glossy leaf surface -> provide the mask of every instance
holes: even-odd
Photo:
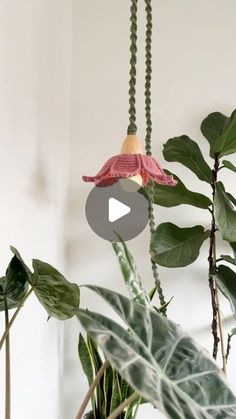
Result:
[[[222,163],[225,167],[234,172],[236,172],[236,166],[231,163],[231,162],[227,160],[223,160]]]
[[[221,156],[232,154],[236,152],[236,110],[234,110],[230,117],[226,122],[222,135],[212,144],[211,149],[211,153],[217,153]]]
[[[4,311],[4,300],[6,297],[7,305],[8,309],[12,309],[18,307],[28,290],[29,283],[28,282],[31,274],[29,270],[23,261],[19,253],[16,249],[12,247],[11,250],[13,251],[14,255],[9,264],[4,277],[0,278],[0,311]]]
[[[121,241],[120,243],[114,242],[112,244],[114,250],[117,256],[120,265],[124,280],[129,292],[131,298],[137,301],[142,304],[149,306],[151,305],[150,299],[143,287],[141,279],[137,271],[136,264],[135,266],[134,260],[125,242]]]
[[[188,136],[182,134],[182,136],[169,139],[165,145],[164,144],[163,154],[166,160],[172,162],[177,162],[181,163],[195,173],[199,179],[208,183],[211,183],[212,177],[212,170],[206,162],[197,143],[189,138]]]
[[[224,131],[224,128],[229,118],[221,113],[219,112],[216,112],[209,114],[203,121],[201,125],[201,131],[202,133],[209,143],[210,147],[213,147],[214,143],[220,138]],[[210,155],[213,159],[214,157],[214,152],[213,154],[211,150]]]
[[[79,287],[75,284],[68,282],[63,275],[52,266],[39,260],[33,260],[33,265],[34,271],[32,283],[36,296],[49,315],[62,320],[68,319],[74,315],[77,308],[79,307],[80,295]]]
[[[155,183],[154,192],[154,203],[166,207],[172,207],[177,206],[182,204],[191,205],[199,208],[206,209],[210,206],[212,202],[209,198],[202,194],[188,190],[183,183],[177,176],[166,170],[165,169],[165,173],[173,176],[175,180],[177,180],[177,184],[174,188],[164,185],[160,185]]]
[[[226,266],[222,265],[220,265],[215,276],[217,284],[220,290],[229,301],[230,303],[231,309],[233,313],[235,318],[236,318],[236,274],[233,270]]]
[[[236,242],[236,211],[229,197],[228,197],[222,182],[216,182],[215,209],[215,214],[216,222],[223,239],[229,242]]]
[[[181,228],[171,223],[162,223],[157,228],[151,239],[151,251],[152,259],[157,263],[162,266],[173,268],[174,267],[181,267],[186,266],[194,262],[197,258],[202,244],[209,236],[210,232],[204,230],[203,226],[196,226],[188,228]]]
[[[126,324],[125,329],[108,318],[99,314],[83,310],[78,310],[77,316],[84,327],[103,350],[110,362],[123,378],[145,398],[155,405],[169,419],[209,419],[236,418],[236,398],[227,384],[222,373],[204,350],[190,337],[182,331],[178,325],[146,307],[134,302],[119,294],[102,288],[91,286],[90,288],[107,301],[123,320]]]

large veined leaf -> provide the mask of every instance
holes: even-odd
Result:
[[[151,305],[150,299],[143,287],[141,279],[139,275],[131,253],[130,252],[125,242],[122,239],[119,245],[116,241],[112,243],[113,248],[118,258],[122,273],[131,298],[137,301],[142,304],[149,306]]]
[[[215,275],[216,282],[220,290],[229,301],[230,303],[231,309],[233,313],[235,318],[236,318],[236,274],[233,270],[226,266],[222,265],[220,265],[217,270],[217,271]]]
[[[231,201],[226,192],[222,182],[218,182],[216,183],[215,206],[215,212],[216,222],[223,239],[229,242],[236,242],[236,211]]]
[[[177,185],[174,188],[170,188],[169,186],[157,184],[155,182],[154,193],[154,203],[166,207],[172,207],[177,206],[182,204],[191,205],[200,208],[207,209],[212,203],[210,199],[204,195],[199,193],[193,192],[187,189],[181,180],[177,176],[166,170],[165,169],[166,174],[171,175],[177,181]]]
[[[98,287],[91,286],[89,287],[107,301],[123,320],[126,324],[125,329],[105,316],[85,310],[78,310],[77,315],[83,326],[103,350],[110,362],[123,378],[147,400],[154,404],[167,418],[174,419],[228,419],[236,417],[236,398],[228,386],[222,373],[208,355],[191,337],[184,333],[178,325],[152,310],[129,299],[117,293]]]
[[[39,260],[33,260],[33,264],[34,272],[32,280],[32,285],[35,293],[38,299],[49,315],[62,320],[68,319],[74,315],[76,310],[79,306],[80,296],[80,292],[78,286],[67,281],[62,274],[49,264],[43,262]]]
[[[231,162],[227,160],[223,160],[222,163],[224,166],[225,167],[234,172],[236,172],[236,166],[231,163]]]
[[[169,139],[165,145],[164,144],[163,154],[166,160],[172,162],[177,162],[181,163],[195,173],[199,179],[208,183],[211,183],[212,179],[212,171],[204,159],[200,149],[197,143],[189,138],[188,136],[182,134],[182,136]]]
[[[229,263],[234,264],[232,265],[236,265],[236,242],[232,243],[229,243],[233,251],[234,255],[234,257],[233,257],[229,255],[221,255],[221,258]]]
[[[202,244],[210,235],[210,231],[204,231],[203,226],[196,226],[188,228],[181,228],[169,222],[160,224],[157,228],[151,239],[151,243],[150,247],[152,258],[155,262],[162,266],[169,267],[169,268],[186,266],[194,262],[197,258]]]
[[[28,290],[29,283],[28,282],[31,275],[30,271],[24,263],[18,251],[11,246],[11,249],[14,255],[10,262],[6,271],[6,275],[0,279],[0,311],[3,311],[5,306],[4,301],[6,299],[8,309],[12,309],[17,307],[21,302],[25,296]]]
[[[201,128],[202,133],[204,136],[208,141],[211,147],[212,147],[218,138],[223,134],[224,130],[225,127],[228,122],[229,118],[219,112],[215,112],[210,114],[202,121]],[[210,155],[213,159],[214,157],[214,152],[213,154],[211,150]]]
[[[211,152],[212,154],[219,153],[220,156],[228,155],[236,152],[236,110],[234,110],[230,117],[226,122],[222,135],[212,144],[211,148]]]

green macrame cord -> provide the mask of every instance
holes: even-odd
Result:
[[[151,105],[151,91],[152,69],[152,49],[151,51],[152,43],[152,7],[151,0],[145,0],[146,22],[145,56],[146,60],[145,61],[146,66],[145,77],[145,107],[146,129],[145,143],[146,155],[152,156],[151,143],[152,128]],[[152,235],[155,231],[155,223],[153,203],[154,187],[154,182],[150,179],[148,184],[149,202],[148,213],[149,223],[149,227]],[[151,260],[151,264],[156,287],[159,297],[160,303],[163,308],[162,309],[163,314],[166,315],[166,304],[160,280],[156,263]]]
[[[131,5],[130,12],[131,14],[130,19],[131,23],[130,30],[130,41],[131,39],[130,50],[131,55],[130,58],[130,66],[129,95],[129,124],[127,132],[129,134],[136,134],[137,130],[136,121],[136,76],[137,54],[137,6],[138,0],[131,0]]]
[[[151,91],[152,69],[152,53],[151,49],[152,45],[152,5],[151,0],[145,0],[146,22],[145,56],[145,112],[146,126],[145,145],[146,155],[150,156],[152,155],[151,144],[152,126],[151,107]],[[136,134],[137,130],[136,121],[136,77],[137,69],[136,71],[137,61],[137,8],[138,0],[131,0],[130,14],[130,20],[131,24],[130,29],[130,38],[131,42],[130,47],[130,63],[129,98],[129,117],[128,134]],[[154,187],[154,182],[150,180],[148,184],[149,205],[148,209],[149,227],[152,235],[155,231],[155,223],[153,203]],[[151,263],[153,275],[157,289],[161,306],[163,307],[162,311],[165,316],[166,314],[166,304],[157,268],[157,264],[151,260]]]

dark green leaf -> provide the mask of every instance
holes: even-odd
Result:
[[[223,134],[225,126],[228,122],[229,118],[219,112],[215,112],[210,114],[202,121],[201,128],[202,133],[204,136],[208,141],[210,146],[214,146],[213,145],[219,137]],[[214,158],[214,154],[210,151],[210,155],[213,159]]]
[[[113,375],[114,371],[113,371],[112,367],[108,366],[105,370],[104,372],[103,379],[103,385],[104,403],[104,407],[105,417],[108,417],[110,412],[111,401],[112,395]]]
[[[104,392],[103,390],[104,386],[104,377],[102,376],[100,380],[100,381],[96,387],[96,389],[97,403],[96,401],[97,412],[96,416],[98,416],[98,414],[101,419],[105,418],[105,408],[106,406]],[[97,348],[97,344],[94,341],[94,340],[88,337],[87,343],[94,368],[95,374],[96,376],[103,363]]]
[[[79,307],[80,295],[79,287],[75,284],[68,282],[60,272],[50,265],[39,260],[33,260],[33,265],[34,271],[32,284],[37,298],[46,310],[49,315],[62,320],[68,319],[74,315],[77,308]]]
[[[211,151],[212,154],[219,153],[220,156],[228,155],[236,152],[236,110],[234,110],[230,117],[226,122],[222,135],[212,144]]]
[[[224,166],[225,167],[234,172],[236,172],[236,166],[231,163],[230,161],[224,160],[222,162]]]
[[[0,311],[4,311],[4,299],[6,298],[8,310],[9,309],[17,308],[25,296],[28,290],[29,283],[28,282],[31,274],[29,269],[25,264],[22,259],[19,253],[16,249],[12,248],[14,251],[14,255],[9,264],[8,268],[7,268],[5,277],[0,278]]]
[[[89,287],[105,299],[125,322],[126,326],[122,327],[105,316],[83,310],[78,310],[77,316],[84,327],[103,350],[111,364],[132,387],[147,400],[154,404],[168,419],[219,419],[223,418],[236,419],[236,398],[228,386],[222,373],[211,359],[205,350],[198,345],[194,340],[182,331],[178,325],[152,310],[131,300],[117,293],[102,288],[90,286]]]
[[[112,391],[111,404],[110,409],[110,413],[112,413],[122,402],[122,398],[120,386],[119,377],[116,371],[114,369],[113,372],[113,376]]]
[[[233,312],[235,319],[236,317],[236,273],[228,267],[223,265],[220,265],[217,270],[217,271],[215,275],[216,282],[220,290],[227,299],[229,300],[232,312]]]
[[[175,187],[171,187],[164,185],[160,185],[155,183],[154,194],[154,203],[166,207],[172,207],[177,206],[183,204],[190,205],[201,208],[206,209],[212,204],[211,200],[207,197],[199,193],[193,192],[187,189],[180,179],[177,176],[166,170],[165,169],[166,174],[173,176],[178,183]]]
[[[211,183],[212,179],[212,171],[204,159],[200,149],[197,143],[189,138],[189,136],[183,135],[182,136],[169,139],[165,145],[164,144],[163,154],[166,160],[172,162],[177,162],[181,163],[195,173],[199,179],[208,183]]]
[[[81,363],[83,370],[88,380],[89,386],[90,386],[93,381],[94,376],[93,373],[93,366],[91,358],[90,353],[84,338],[83,337],[81,333],[79,336],[79,341],[78,350]]]
[[[217,182],[216,185],[215,206],[215,212],[216,222],[223,239],[229,242],[236,242],[236,212],[233,205],[226,192],[222,182]]]
[[[118,258],[122,273],[131,298],[142,304],[149,306],[151,305],[150,299],[149,299],[148,295],[144,289],[142,285],[141,279],[137,271],[132,255],[129,251],[127,246],[125,242],[120,238],[121,242],[120,243],[114,242],[112,244],[114,250]]]
[[[232,243],[229,243],[233,251],[234,255],[234,257],[232,257],[228,255],[221,255],[221,258],[229,263],[234,264],[232,265],[236,265],[236,242]]]
[[[151,239],[151,250],[152,260],[162,266],[169,267],[181,267],[186,266],[194,262],[197,258],[202,244],[209,236],[210,232],[204,230],[203,226],[196,226],[189,228],[181,228],[171,223],[162,223],[157,228]]]
[[[236,208],[236,199],[233,195],[228,192],[226,192],[226,194],[230,201],[232,202],[233,206],[235,206]]]

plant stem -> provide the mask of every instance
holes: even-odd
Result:
[[[128,405],[139,398],[140,396],[135,392],[128,398],[117,407],[111,414],[107,419],[114,419],[118,417]]]
[[[5,419],[10,419],[11,415],[11,378],[10,357],[10,337],[9,332],[6,337],[5,348]],[[9,317],[7,301],[6,296],[4,299],[5,325],[5,330],[7,330],[9,326]]]
[[[227,360],[224,345],[224,338],[223,327],[223,323],[220,311],[220,306],[219,295],[217,285],[216,286],[216,294],[215,292],[216,297],[217,309],[218,315],[219,329],[221,348],[222,359],[223,363],[222,370],[226,376],[227,371],[226,364],[227,364]]]
[[[4,343],[15,320],[19,312],[23,306],[26,301],[33,291],[33,287],[32,287],[25,296],[14,313],[6,328],[4,333],[0,341],[0,350],[1,350]]]
[[[89,388],[88,392],[87,392],[83,401],[81,405],[78,413],[76,417],[76,419],[82,419],[84,412],[93,394],[95,389],[101,378],[105,370],[109,365],[109,361],[105,361],[102,365],[92,383]]]
[[[224,345],[223,327],[223,323],[220,310],[220,304],[218,292],[218,288],[213,276],[217,266],[216,265],[217,260],[216,253],[216,238],[215,233],[217,229],[215,221],[214,204],[214,200],[215,198],[217,177],[219,169],[219,157],[216,153],[213,172],[212,191],[213,200],[211,213],[212,217],[210,239],[209,255],[208,259],[209,263],[209,285],[211,293],[212,311],[213,315],[212,324],[212,332],[214,340],[213,347],[213,358],[216,359],[217,358],[218,346],[220,340],[221,346],[221,352],[222,356],[223,366],[222,370],[226,375],[226,357]],[[218,335],[218,328],[219,328],[220,339]]]
[[[226,364],[228,361],[228,359],[231,347],[231,339],[233,335],[234,334],[228,334],[227,344],[226,355]]]

